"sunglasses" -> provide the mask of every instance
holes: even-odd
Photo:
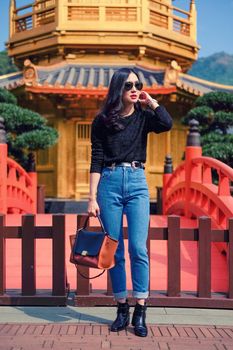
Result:
[[[133,87],[134,85],[136,89],[140,91],[140,89],[141,91],[143,87],[143,83],[138,81],[134,82],[136,83],[130,82],[125,82],[124,86],[124,90],[126,91],[130,91]]]

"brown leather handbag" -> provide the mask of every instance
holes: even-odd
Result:
[[[71,248],[70,262],[76,265],[77,268],[79,265],[91,267],[92,268],[103,269],[105,270],[96,276],[90,278],[85,276],[79,271],[82,277],[90,279],[98,277],[108,269],[112,268],[115,264],[115,260],[114,256],[118,245],[118,241],[114,239],[107,233],[101,220],[99,214],[98,217],[101,227],[101,231],[95,232],[87,230],[87,226],[89,219],[88,215],[86,219],[83,227],[78,230],[75,235],[70,237],[72,250]]]

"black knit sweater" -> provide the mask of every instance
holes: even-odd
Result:
[[[147,134],[150,132],[161,133],[170,130],[172,126],[172,118],[163,106],[160,106],[153,110],[149,108],[145,110],[136,110],[130,115],[126,117],[121,117],[120,120],[125,129],[117,131],[116,130],[112,130],[106,127],[101,116],[98,116],[93,120],[91,132],[92,152],[90,172],[100,173],[105,163],[124,162],[140,161],[144,163],[146,160]]]

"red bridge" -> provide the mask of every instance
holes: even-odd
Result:
[[[226,165],[214,159],[202,156],[198,131],[196,122],[191,122],[187,143],[185,160],[173,173],[171,158],[167,155],[165,165],[163,195],[163,207],[164,215],[151,215],[148,244],[148,249],[150,260],[150,297],[149,304],[157,306],[180,306],[233,308],[233,203],[231,193],[231,186],[233,179],[233,170]],[[14,214],[0,217],[0,304],[7,305],[13,304],[34,305],[66,305],[66,275],[71,286],[76,292],[74,302],[79,305],[109,305],[114,303],[111,293],[111,286],[108,273],[90,283],[77,275],[75,268],[69,262],[69,236],[75,232],[77,226],[81,225],[84,219],[83,215],[55,215],[41,214],[25,216]],[[124,229],[125,243],[127,247],[127,223],[124,217]],[[82,268],[84,273],[93,275],[96,271]],[[94,229],[98,221],[92,217],[90,224]],[[13,175],[14,181],[19,181],[21,175]],[[224,249],[227,254],[220,254],[219,245]],[[20,213],[27,212],[26,207],[20,207]],[[29,186],[28,178],[20,181]],[[129,277],[129,261],[127,257],[126,264]],[[127,284],[130,291],[132,285],[128,278]]]
[[[27,213],[31,213],[33,214],[37,213],[37,174],[33,168],[31,172],[27,173],[19,164],[12,159],[8,157],[8,147],[6,143],[6,134],[4,129],[3,118],[0,118],[0,213],[8,214],[17,213],[23,214]]]
[[[182,215],[188,218],[196,218],[202,216],[207,216],[211,217],[213,225],[218,228],[226,228],[228,218],[233,217],[233,198],[231,195],[231,184],[233,181],[233,169],[225,164],[213,158],[202,156],[202,149],[200,145],[200,138],[198,132],[198,124],[195,120],[190,123],[190,132],[187,139],[187,144],[185,154],[185,161],[177,167],[175,171],[172,173],[171,159],[168,157],[166,158],[164,178],[163,189],[163,213],[168,215],[173,214]],[[213,175],[217,174],[217,184],[214,183]]]

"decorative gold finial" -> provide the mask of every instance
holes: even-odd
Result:
[[[37,74],[35,65],[28,59],[27,58],[24,62],[24,68],[23,75],[25,83],[28,86],[30,86],[34,84],[37,78]]]
[[[177,61],[173,60],[171,62],[171,68],[178,71],[181,71],[181,67],[178,65]]]
[[[178,79],[179,72],[181,72],[181,68],[178,64],[177,61],[173,60],[172,60],[169,67],[166,70],[164,80],[164,85],[175,85]]]
[[[139,60],[142,59],[145,54],[146,50],[146,47],[145,46],[141,46],[139,47],[139,51],[138,58]]]
[[[30,59],[26,59],[24,62],[24,66],[27,67],[32,65],[32,61],[31,63]]]

